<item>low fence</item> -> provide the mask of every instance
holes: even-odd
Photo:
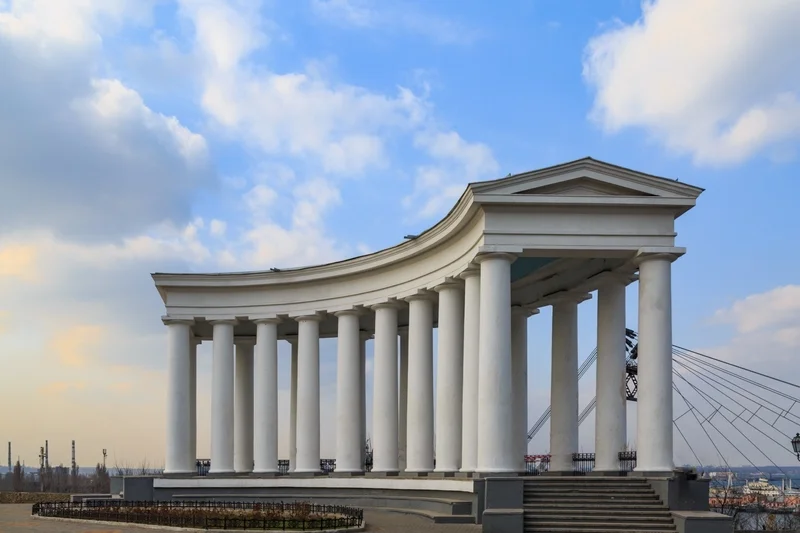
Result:
[[[527,475],[539,475],[550,470],[550,454],[542,455],[525,455],[525,470]],[[574,453],[572,461],[574,475],[584,475],[594,469],[595,453]],[[636,451],[619,452],[619,472],[630,472],[635,469],[637,462]],[[320,470],[326,474],[335,471],[336,459],[320,459]],[[210,468],[210,460],[197,460],[197,476],[206,476]],[[280,474],[289,474],[289,460],[282,459],[278,461],[278,469]],[[364,469],[368,472],[372,470],[372,453],[368,452]]]
[[[363,509],[336,505],[321,505],[306,503],[210,502],[187,502],[119,501],[97,500],[88,502],[76,503],[55,502],[33,504],[31,514],[44,517],[76,519],[204,529],[273,530],[328,530],[360,527],[363,521]]]
[[[540,475],[549,471],[551,458],[549,454],[543,455],[528,455],[525,457],[526,475]],[[572,459],[573,471],[573,475],[585,475],[593,470],[595,465],[595,453],[574,453]],[[618,454],[620,472],[630,472],[635,469],[637,461],[636,451],[625,451]]]

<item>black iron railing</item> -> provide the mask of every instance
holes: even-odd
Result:
[[[525,455],[526,475],[539,475],[549,471],[550,465],[550,455]],[[573,475],[584,475],[594,469],[595,463],[595,453],[574,453],[572,459],[573,471]],[[637,460],[636,451],[619,452],[619,466],[620,472],[630,472],[635,469]]]
[[[329,530],[361,527],[363,520],[363,511],[357,508],[335,505],[321,505],[306,503],[211,502],[173,502],[96,500],[82,503],[62,502],[35,503],[32,508],[32,514],[36,516],[79,519],[164,526],[207,529],[286,530]]]
[[[211,465],[211,460],[201,459],[196,461],[196,468],[197,476],[204,476],[208,475]],[[327,474],[335,471],[336,463],[336,459],[326,459],[324,458],[320,460],[320,469],[323,473]],[[281,458],[278,462],[278,470],[280,474],[288,474],[290,470],[289,467],[289,460]],[[373,455],[370,450],[365,456],[364,470],[367,472],[371,471],[373,466]]]
[[[635,468],[637,464],[637,454],[635,450],[633,451],[627,451],[619,452],[620,472],[632,472]]]

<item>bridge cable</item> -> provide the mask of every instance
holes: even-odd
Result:
[[[721,452],[717,446],[715,441],[710,436],[705,428],[697,416],[697,410],[695,406],[689,401],[677,387],[673,382],[673,388],[681,397],[691,412],[701,429],[705,434],[716,451],[720,460],[724,463],[728,470],[730,471],[730,466],[724,456]]]
[[[673,361],[695,375],[699,379],[743,409],[743,412],[752,413],[751,419],[754,417],[769,425],[785,437],[791,439],[792,437],[774,426],[764,419],[716,387],[699,374],[698,372],[679,361]],[[736,413],[731,409],[720,402],[718,402],[720,406],[726,409],[730,412],[735,415],[735,419],[741,418],[742,413]],[[771,411],[772,410],[752,400],[749,401],[752,401],[761,407]],[[757,429],[747,420],[746,423]],[[781,416],[778,412],[779,418],[781,418]]]
[[[743,431],[734,424],[734,423],[718,410],[715,412],[720,412],[720,416],[726,421],[760,453],[782,473],[786,476],[787,474],[762,450],[749,438],[745,435]],[[759,468],[713,423],[710,416],[706,421],[748,462],[755,468]],[[684,377],[678,372],[673,369],[673,373],[678,376],[684,381],[706,400],[712,408],[714,407],[708,399],[707,395]],[[783,448],[779,443],[765,434],[764,435]],[[726,407],[722,403],[714,399],[721,407]],[[759,429],[751,425],[755,430]]]
[[[800,423],[800,419],[786,409],[754,393],[750,393],[750,396],[746,395],[739,391],[739,387],[733,382],[709,370],[702,367],[703,363],[698,363],[691,359],[687,359],[682,363],[676,359],[672,359],[677,363],[682,365],[691,363],[696,370],[703,373],[712,381],[751,402],[775,414],[780,418],[784,418],[788,421],[796,423]],[[780,409],[780,412],[772,410],[756,401],[751,398],[753,397],[757,398],[776,408]],[[709,376],[709,374],[731,385],[730,388]],[[785,415],[790,415],[798,420],[793,421],[788,419]],[[684,356],[676,354],[677,356],[683,358]],[[766,420],[762,419],[765,423],[769,423]]]

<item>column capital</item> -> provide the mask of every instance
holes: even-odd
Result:
[[[278,324],[282,322],[282,319],[278,317],[260,317],[252,318],[251,316],[251,321],[256,324]]]
[[[513,263],[517,259],[517,255],[508,252],[498,251],[496,252],[483,252],[476,256],[473,261],[478,264],[490,259],[506,259],[509,263]]]
[[[369,309],[375,311],[379,309],[387,309],[385,308],[394,309],[400,309],[404,307],[403,302],[399,301],[395,298],[391,298],[387,301],[374,304],[369,306]]]
[[[443,291],[455,289],[459,289],[463,290],[464,284],[461,279],[447,278],[446,277],[445,281],[435,286],[433,290],[438,293]]]
[[[195,324],[195,321],[192,319],[171,317],[167,315],[163,315],[161,319],[164,325],[186,325],[191,326]]]
[[[319,313],[298,316],[292,317],[296,322],[301,322],[312,321],[321,322],[324,318],[323,314],[318,312]]]
[[[638,275],[634,273],[621,270],[614,270],[612,271],[604,271],[588,279],[587,282],[591,284],[594,289],[613,284],[621,284],[625,286],[638,280]]]
[[[631,261],[637,266],[646,261],[656,259],[669,260],[671,263],[686,253],[686,249],[682,247],[659,248],[657,247],[640,248]]]
[[[522,305],[511,305],[511,313],[512,317],[517,316],[525,316],[526,318],[540,313],[540,311],[538,308],[534,308]]]
[[[347,316],[360,316],[364,314],[363,309],[358,307],[354,307],[349,309],[345,309],[333,312],[331,314],[336,317]]]
[[[239,320],[235,318],[215,318],[211,319],[207,319],[207,322],[213,326],[219,324],[225,324],[235,326],[239,324]]]
[[[432,291],[423,289],[419,289],[416,294],[412,294],[403,298],[407,302],[418,300],[422,300],[435,301],[437,295]]]
[[[531,307],[539,308],[549,306],[556,305],[562,303],[574,303],[578,304],[592,298],[591,294],[581,291],[576,291],[567,290],[563,291],[560,291],[546,295],[541,299],[533,304]]]
[[[480,268],[478,264],[471,264],[467,268],[458,275],[459,279],[465,280],[468,278],[478,276],[480,275]]]

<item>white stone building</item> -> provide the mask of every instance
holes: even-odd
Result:
[[[221,476],[237,473],[270,474],[278,470],[278,438],[289,439],[292,472],[308,475],[320,470],[319,340],[323,337],[337,337],[337,417],[336,468],[338,474],[361,472],[365,430],[365,394],[372,394],[374,472],[415,474],[442,473],[508,474],[523,471],[527,437],[527,318],[545,306],[553,306],[552,368],[551,471],[572,471],[572,453],[578,451],[577,308],[594,290],[598,292],[596,470],[618,471],[618,453],[625,447],[625,286],[638,277],[639,384],[637,444],[639,472],[672,473],[672,370],[671,263],[686,251],[676,246],[675,219],[693,207],[702,189],[676,181],[655,177],[587,158],[557,166],[469,185],[448,215],[429,230],[392,248],[331,264],[260,272],[204,274],[152,274],[165,305],[168,334],[167,456],[165,474],[186,475],[196,471],[196,347],[199,342],[213,342],[211,436],[211,473]],[[284,340],[292,344],[290,435],[278,435],[277,346]],[[364,391],[364,342],[374,336],[374,390]],[[436,383],[433,378],[433,353],[438,357]],[[433,328],[438,326],[438,348],[434,351]]]

